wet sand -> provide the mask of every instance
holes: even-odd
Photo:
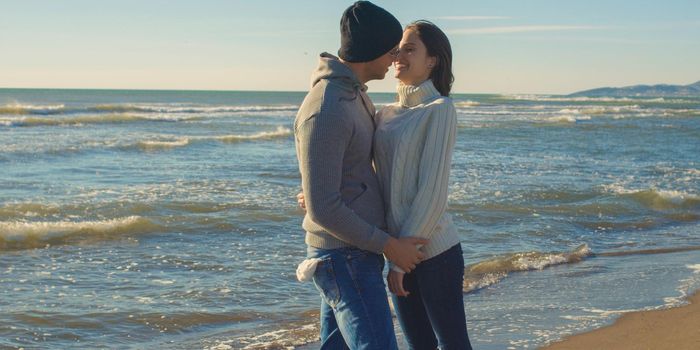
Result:
[[[688,298],[690,304],[674,308],[660,310],[633,312],[623,315],[612,325],[568,337],[560,341],[541,348],[543,350],[605,350],[609,349],[620,350],[691,350],[700,349],[700,290]],[[395,323],[399,344],[399,349],[407,348],[399,327]],[[295,348],[304,350],[318,348],[321,344],[317,342]]]
[[[605,349],[623,350],[628,349],[664,349],[683,350],[700,349],[700,290],[688,298],[690,304],[675,308],[660,310],[633,312],[623,315],[612,325],[588,332],[568,337],[541,349],[552,350]]]

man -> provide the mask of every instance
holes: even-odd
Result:
[[[385,232],[385,216],[381,194],[372,164],[372,151],[375,108],[366,93],[366,82],[376,79],[383,79],[394,59],[396,48],[402,36],[402,28],[397,19],[385,10],[367,1],[358,1],[345,10],[341,19],[341,46],[338,52],[339,59],[327,53],[321,54],[319,65],[312,77],[312,87],[301,106],[295,121],[295,140],[307,212],[302,225],[305,230],[309,257],[319,261],[313,274],[313,280],[322,297],[321,316],[321,331],[322,349],[338,349],[347,346],[352,349],[397,349],[396,341],[382,274],[384,263],[383,255],[404,271],[411,271],[423,256],[416,246],[428,241],[416,238],[395,239]]]

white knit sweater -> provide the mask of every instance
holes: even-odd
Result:
[[[376,114],[377,126],[374,139],[374,160],[385,204],[388,228],[391,235],[397,237],[415,236],[428,238],[430,243],[420,248],[426,255],[426,259],[434,257],[460,242],[455,225],[447,211],[448,184],[457,125],[455,108],[450,98],[441,96],[431,81],[428,80],[417,86],[399,84],[398,89],[399,102],[387,106]]]

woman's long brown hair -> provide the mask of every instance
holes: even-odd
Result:
[[[452,85],[454,81],[454,77],[452,71],[452,52],[450,43],[445,33],[430,21],[422,20],[418,20],[408,25],[405,29],[410,29],[416,32],[427,49],[428,55],[437,58],[435,67],[433,68],[429,77],[432,81],[435,87],[442,96],[449,96]]]

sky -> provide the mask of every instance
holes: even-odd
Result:
[[[339,18],[352,1],[182,0],[0,0],[0,88],[77,88],[308,91],[311,72],[317,64],[320,52],[336,53],[339,46]],[[700,3],[696,0],[508,0],[472,1],[468,0],[392,1],[372,1],[395,15],[404,26],[417,18],[433,21],[447,33],[453,49],[454,93],[489,93],[566,94],[595,87],[661,83],[686,85],[700,80]],[[392,92],[397,84],[391,69],[385,80],[368,83],[371,92]]]

